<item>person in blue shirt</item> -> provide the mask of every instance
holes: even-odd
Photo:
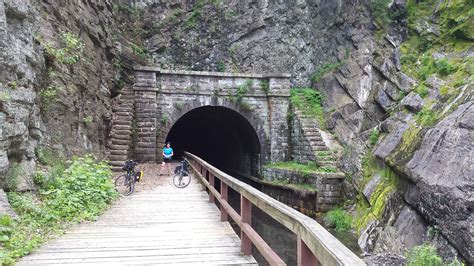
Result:
[[[163,156],[163,160],[162,164],[161,175],[163,174],[165,166],[167,166],[168,174],[169,175],[171,175],[171,163],[172,157],[174,154],[173,150],[171,147],[169,142],[167,142],[165,148],[164,146],[162,154]]]

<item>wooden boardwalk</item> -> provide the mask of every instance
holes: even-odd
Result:
[[[183,189],[175,188],[171,183],[171,177],[161,177],[165,182],[151,190],[139,192],[120,200],[97,221],[76,226],[62,237],[52,241],[33,254],[25,257],[16,264],[21,265],[87,264],[116,265],[146,264],[151,265],[161,264],[172,265],[213,265],[221,264],[257,265],[252,256],[243,256],[240,250],[240,240],[228,222],[221,222],[218,208],[213,204],[208,202],[208,195],[194,179],[190,185]]]

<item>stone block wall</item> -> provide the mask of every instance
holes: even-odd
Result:
[[[304,196],[306,200],[315,200],[313,212],[322,212],[330,210],[339,204],[342,198],[342,185],[344,178],[344,174],[340,173],[327,173],[321,172],[304,175],[302,173],[292,170],[267,167],[263,167],[262,172],[264,180],[269,182],[276,181],[287,181],[291,184],[309,184],[314,186],[316,190],[315,196],[313,199],[310,192]],[[269,194],[276,199],[280,198],[286,200],[282,202],[292,206],[294,202],[301,200],[301,193],[287,193],[288,189],[285,190],[280,188],[278,189],[270,189]],[[312,204],[303,206],[313,206]]]
[[[313,162],[317,159],[310,143],[306,136],[305,137],[303,126],[299,118],[296,114],[293,107],[291,111],[292,113],[292,118],[290,122],[290,156],[291,160],[304,164]]]
[[[156,140],[157,118],[157,101],[156,78],[156,74],[152,72],[136,72],[136,82],[133,87],[135,94],[135,120],[132,126],[133,127],[134,151],[133,151],[135,159],[141,162],[148,161],[156,161]]]
[[[290,76],[282,74],[268,75],[228,73],[165,70],[149,67],[136,67],[136,82],[134,86],[136,101],[135,109],[136,113],[136,119],[135,158],[141,161],[151,161],[160,160],[161,156],[156,156],[157,151],[156,147],[161,147],[165,143],[167,135],[174,123],[183,115],[193,109],[204,106],[220,106],[229,108],[239,113],[248,120],[258,135],[261,146],[261,153],[259,157],[261,162],[278,161],[288,159],[289,131],[287,116],[289,105]],[[231,101],[239,89],[249,84],[249,79],[251,82],[242,98],[242,105]],[[268,91],[264,87],[267,82],[269,86]]]

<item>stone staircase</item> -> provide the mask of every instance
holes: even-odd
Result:
[[[128,88],[122,90],[120,97],[116,103],[112,107],[113,112],[112,127],[109,139],[108,148],[109,146],[109,161],[113,171],[120,171],[124,163],[129,157],[129,153],[132,141],[132,128],[134,116],[134,92]]]
[[[314,155],[316,164],[321,167],[325,167],[336,168],[336,160],[332,154],[332,151],[328,148],[323,139],[321,135],[320,128],[319,124],[315,118],[307,116],[299,110],[295,110],[296,119],[298,119],[302,128],[305,137],[309,143],[311,149]]]

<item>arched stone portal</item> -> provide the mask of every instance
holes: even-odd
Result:
[[[136,82],[133,87],[135,104],[134,132],[133,157],[140,161],[161,161],[161,150],[173,126],[182,118],[201,108],[207,108],[207,115],[213,112],[220,113],[237,114],[234,118],[241,122],[233,125],[240,130],[239,126],[247,123],[254,133],[258,142],[258,159],[251,159],[259,162],[279,161],[287,158],[289,134],[287,116],[289,102],[290,76],[284,74],[264,75],[186,71],[172,71],[146,67],[136,67]],[[228,157],[233,152],[228,150],[228,154],[221,154]],[[240,120],[235,117],[240,117],[244,120]],[[220,124],[215,127],[224,126]]]
[[[226,108],[219,104],[199,106],[200,103],[195,103],[191,106],[198,106],[189,111],[183,110],[181,116],[175,121],[171,121],[170,126],[164,127],[162,132],[158,138],[158,147],[162,147],[161,140],[166,139],[166,142],[171,142],[175,152],[175,158],[182,158],[184,151],[188,151],[197,155],[213,165],[225,170],[230,170],[250,174],[255,174],[259,172],[260,168],[261,154],[265,154],[268,138],[260,126],[260,132],[256,130],[262,123],[253,118],[250,119],[241,115],[236,106],[229,103],[225,103]],[[162,151],[157,149],[158,152]]]

